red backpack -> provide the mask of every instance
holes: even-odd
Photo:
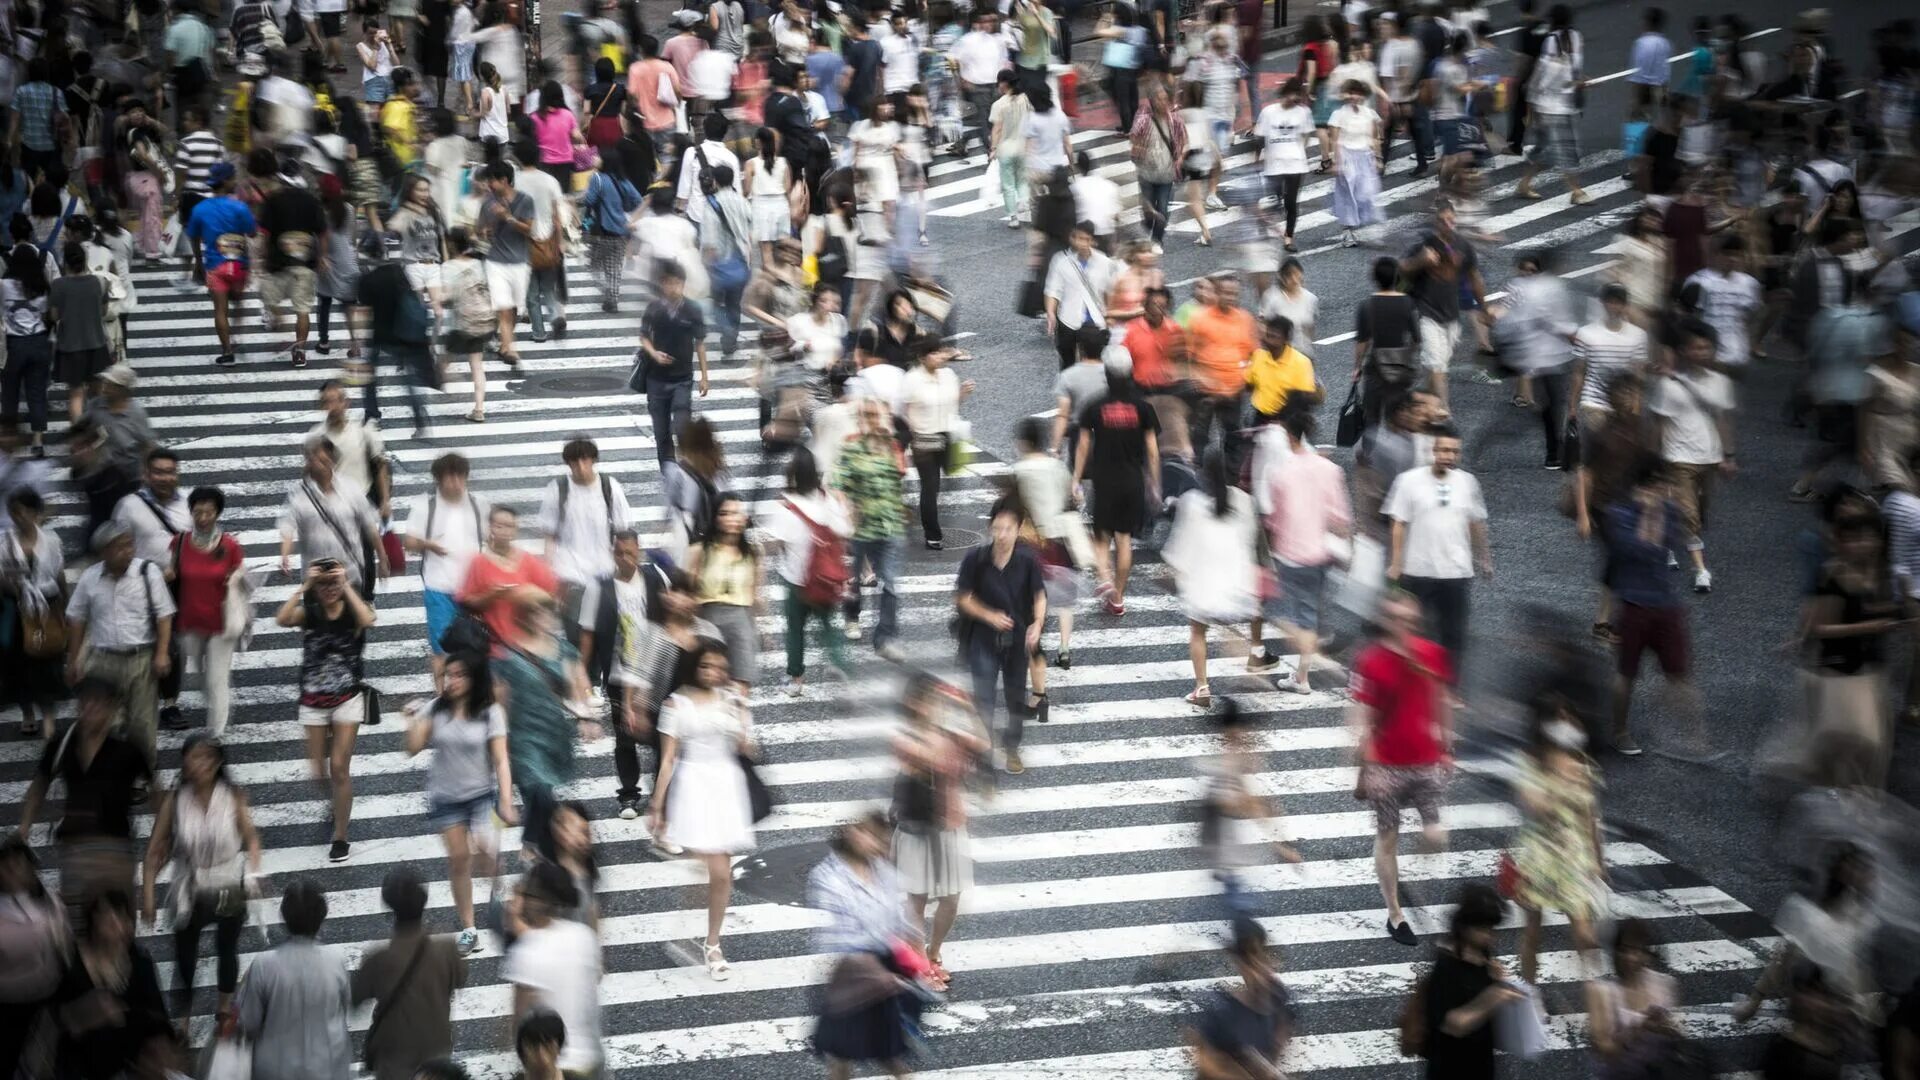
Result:
[[[818,607],[832,606],[845,600],[851,576],[847,561],[845,540],[831,529],[812,519],[791,499],[786,499],[784,505],[807,525],[812,535],[812,545],[808,562],[806,580],[801,586],[801,597],[807,604]]]

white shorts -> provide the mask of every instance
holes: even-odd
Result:
[[[531,269],[528,264],[503,264],[487,261],[485,265],[489,289],[495,310],[510,310],[517,311],[525,307],[529,289]]]
[[[1417,320],[1421,350],[1421,362],[1424,367],[1443,374],[1447,372],[1461,337],[1461,329],[1457,319],[1448,323],[1442,323],[1422,315]]]
[[[331,725],[359,725],[364,719],[366,698],[364,694],[356,693],[346,701],[331,708],[314,707],[302,705],[298,709],[298,719],[301,724],[308,727],[325,727]]]
[[[438,290],[441,285],[441,265],[436,263],[409,263],[404,266],[404,271],[410,286],[418,292],[425,292],[429,290]]]

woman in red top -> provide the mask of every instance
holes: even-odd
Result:
[[[173,581],[178,610],[174,625],[182,662],[191,660],[201,673],[209,733],[217,737],[223,733],[229,714],[229,688],[233,651],[246,625],[228,627],[225,604],[234,574],[242,569],[245,557],[238,541],[223,531],[218,523],[224,508],[224,494],[216,487],[199,487],[188,496],[193,530],[173,537]]]
[[[1307,15],[1303,22],[1303,38],[1297,75],[1308,94],[1321,152],[1318,172],[1327,173],[1331,167],[1332,134],[1329,126],[1332,114],[1341,102],[1329,77],[1332,69],[1340,63],[1341,49],[1322,15]]]

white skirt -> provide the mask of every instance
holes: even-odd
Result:
[[[792,236],[791,210],[786,196],[782,194],[764,194],[754,196],[751,202],[752,232],[754,241],[762,243],[772,243]]]
[[[755,846],[749,795],[745,775],[736,762],[730,760],[710,761],[681,758],[675,764],[668,791],[666,840],[691,852],[736,854],[750,850]]]
[[[903,890],[910,895],[935,899],[960,895],[973,885],[970,854],[970,840],[964,827],[921,834],[896,828],[893,840],[893,857]]]

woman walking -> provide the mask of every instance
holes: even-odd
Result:
[[[628,694],[617,718],[620,728],[614,751],[616,772],[619,779],[620,816],[627,821],[637,818],[640,810],[639,747],[644,744],[655,753],[651,785],[657,789],[661,761],[658,721],[663,703],[691,677],[690,658],[702,642],[721,641],[718,628],[698,617],[698,603],[692,582],[684,571],[669,572],[661,603],[661,622],[658,633],[648,635],[637,665],[635,691]],[[676,856],[682,852],[656,833],[652,844],[667,854]]]
[[[1330,171],[1333,159],[1331,117],[1340,104],[1339,85],[1333,81],[1332,74],[1340,64],[1342,54],[1340,44],[1321,15],[1309,15],[1303,20],[1301,54],[1296,75],[1310,109],[1320,151],[1318,171],[1325,174]]]
[[[750,693],[758,671],[759,635],[756,618],[762,613],[761,594],[764,572],[758,547],[748,538],[749,518],[746,501],[735,493],[718,494],[712,514],[712,529],[705,539],[688,552],[687,573],[697,584],[700,616],[717,629],[724,641],[736,690],[743,696]]]
[[[573,193],[574,149],[587,144],[574,112],[568,107],[559,81],[547,80],[540,89],[539,105],[528,119],[538,148],[539,168],[558,182],[563,197]]]
[[[1368,105],[1373,93],[1366,83],[1351,79],[1340,88],[1345,104],[1329,118],[1329,126],[1336,135],[1333,145],[1334,169],[1333,212],[1342,229],[1342,245],[1350,247],[1358,243],[1356,230],[1381,220],[1377,202],[1381,186],[1382,144],[1385,132],[1380,116]]]
[[[1817,584],[1805,601],[1801,620],[1803,676],[1807,726],[1797,747],[1803,778],[1820,786],[1850,783],[1885,785],[1892,734],[1885,662],[1887,638],[1902,616],[1888,579],[1879,514],[1840,518],[1832,527],[1832,556],[1820,570]]]
[[[1595,1074],[1603,1080],[1639,1080],[1654,1075],[1655,1066],[1670,1055],[1678,1034],[1671,1013],[1679,1004],[1677,980],[1655,968],[1652,937],[1647,924],[1639,919],[1625,919],[1617,924],[1612,952],[1612,976],[1590,979],[1585,986],[1590,1046],[1595,1059]]]
[[[1217,185],[1221,162],[1221,152],[1214,134],[1224,129],[1213,120],[1205,106],[1206,87],[1201,81],[1183,83],[1182,102],[1179,118],[1186,135],[1185,148],[1179,160],[1181,175],[1187,185],[1187,207],[1198,229],[1197,246],[1212,246],[1212,235],[1206,217],[1212,190]]]
[[[1093,560],[1100,582],[1096,589],[1109,616],[1125,615],[1125,599],[1133,560],[1132,538],[1147,523],[1150,491],[1157,491],[1160,467],[1158,414],[1142,398],[1129,372],[1111,362],[1107,368],[1107,395],[1085,408],[1077,421],[1079,437],[1073,460],[1073,489],[1077,494],[1083,477],[1091,481]]]
[[[496,815],[504,825],[515,824],[504,710],[493,699],[493,680],[486,655],[479,653],[449,655],[443,668],[442,694],[411,707],[405,745],[409,758],[432,748],[426,783],[429,823],[441,836],[447,852],[450,890],[461,928],[455,941],[462,955],[473,952],[480,944],[474,911],[473,882],[476,869],[484,876],[498,876],[494,861],[498,845],[493,826]]]
[[[17,832],[0,841],[0,958],[4,958],[6,978],[0,981],[0,1074],[16,1076],[23,1050],[31,1040],[43,1009],[62,977],[71,941],[65,909],[41,880],[40,867],[25,837]]]
[[[930,901],[935,907],[924,949],[930,987],[944,993],[951,979],[941,960],[941,947],[955,920],[961,896],[972,884],[965,790],[969,777],[992,745],[973,710],[957,688],[921,674],[908,686],[902,705],[906,723],[892,745],[899,770],[894,781],[891,815],[896,824],[892,853],[907,900],[906,912],[916,937],[925,922]]]
[[[616,312],[621,295],[626,257],[631,231],[630,217],[643,206],[643,197],[633,182],[626,162],[630,153],[623,142],[616,141],[600,149],[599,168],[594,171],[582,199],[582,225],[588,245],[590,272],[601,293],[602,313]]]
[[[924,999],[901,979],[900,948],[917,946],[918,928],[906,917],[900,876],[886,860],[890,832],[886,818],[875,811],[839,828],[831,839],[829,855],[808,875],[807,904],[828,914],[829,923],[816,932],[816,950],[836,957],[828,978],[812,1042],[813,1050],[827,1058],[829,1080],[849,1080],[856,1065],[876,1061],[893,1077],[908,1076],[907,1061],[913,1045],[910,1028],[917,1025]]]
[[[237,539],[223,531],[219,522],[224,509],[224,494],[219,488],[203,487],[194,489],[187,498],[193,526],[189,532],[176,535],[171,542],[173,579],[178,610],[174,625],[175,638],[180,644],[181,661],[192,660],[201,675],[208,733],[217,738],[223,734],[229,718],[232,657],[244,628],[228,626],[228,601],[234,575],[244,571],[244,553]]]
[[[514,632],[495,671],[494,696],[507,716],[509,773],[524,803],[523,851],[530,856],[550,844],[549,830],[556,803],[555,790],[575,778],[575,733],[585,743],[601,736],[588,705],[589,693],[583,667],[574,646],[560,636],[558,607],[551,598],[535,591],[532,599],[518,603]]]
[[[442,212],[433,199],[430,179],[421,175],[410,175],[401,182],[399,209],[386,220],[387,229],[400,237],[400,256],[408,284],[427,303],[437,323],[446,295],[443,286],[442,268],[447,256],[446,235]]]
[[[726,653],[718,642],[701,642],[690,655],[693,681],[669,697],[660,711],[661,763],[649,821],[650,832],[687,851],[704,864],[708,874],[706,935],[700,943],[707,970],[715,981],[725,981],[731,973],[720,946],[721,931],[731,894],[732,876],[731,856],[751,850],[754,845],[752,806],[743,759],[753,753],[750,715],[745,700],[733,692]]]
[[[163,865],[172,864],[169,898],[175,941],[175,976],[183,997],[190,1001],[202,930],[211,925],[215,930],[218,999],[216,1013],[226,1013],[239,979],[238,941],[246,920],[248,898],[261,871],[262,847],[251,818],[246,793],[228,779],[224,749],[215,737],[196,731],[185,740],[178,784],[163,800],[155,817],[145,861],[141,908],[144,921],[153,923],[156,911],[156,881]]]
[[[1189,622],[1189,654],[1194,674],[1194,689],[1185,697],[1186,703],[1205,710],[1212,706],[1207,670],[1207,627],[1249,622],[1259,615],[1259,574],[1256,559],[1259,525],[1250,496],[1229,482],[1223,453],[1210,449],[1203,462],[1201,487],[1183,494],[1175,505],[1173,530],[1163,550],[1163,558],[1175,574],[1176,587]]]
[[[1526,90],[1534,121],[1536,141],[1515,194],[1521,199],[1536,200],[1543,198],[1533,187],[1534,178],[1547,168],[1558,172],[1568,186],[1570,203],[1581,206],[1591,200],[1579,183],[1577,171],[1581,154],[1579,141],[1580,95],[1585,85],[1582,35],[1571,28],[1572,14],[1565,4],[1556,4],[1549,14],[1550,30],[1543,42]]]
[[[947,366],[953,350],[941,341],[922,338],[912,342],[910,350],[918,362],[902,379],[898,411],[904,416],[908,429],[912,461],[919,478],[919,511],[925,546],[929,550],[942,550],[943,533],[939,518],[940,483],[960,419],[959,406],[975,387],[971,380],[960,381]]]
[[[798,694],[803,689],[805,669],[805,624],[810,618],[819,620],[830,665],[844,674],[850,670],[842,630],[834,616],[840,597],[820,604],[808,598],[815,545],[827,543],[844,546],[854,527],[842,496],[825,490],[813,454],[804,448],[796,449],[788,465],[782,502],[769,527],[781,550],[780,572],[785,586],[784,612],[785,644],[790,692]]]
[[[1556,699],[1549,714],[1537,719],[1530,755],[1517,779],[1516,788],[1525,816],[1512,853],[1513,897],[1525,914],[1520,951],[1521,979],[1535,983],[1539,942],[1546,910],[1559,911],[1566,916],[1576,948],[1584,958],[1598,947],[1594,929],[1604,889],[1605,869],[1600,839],[1596,772],[1585,752],[1585,735],[1567,704]]]
[[[0,705],[15,704],[21,709],[21,738],[52,738],[56,702],[66,693],[59,664],[27,655],[27,619],[64,621],[67,596],[63,552],[57,532],[44,526],[45,506],[42,497],[29,486],[23,485],[9,494],[7,509],[12,528],[0,537],[0,617],[9,621],[10,631],[0,653],[9,675]]]
[[[496,331],[496,317],[487,283],[485,266],[473,249],[473,236],[466,226],[454,226],[446,235],[448,259],[441,268],[441,287],[450,301],[448,308],[449,317],[440,338],[443,364],[450,365],[464,358],[468,366],[472,387],[472,404],[464,419],[472,423],[485,423],[486,376],[484,366],[484,354]]]
[[[743,164],[742,186],[750,203],[752,237],[758,245],[762,265],[772,265],[774,243],[793,235],[795,217],[803,215],[807,200],[803,183],[798,187],[788,158],[778,154],[779,136],[773,129],[763,127],[755,135],[756,155]]]
[[[4,327],[7,347],[4,370],[0,374],[0,424],[17,424],[23,395],[30,429],[32,455],[44,459],[49,407],[48,389],[52,373],[53,354],[48,322],[49,260],[31,243],[21,242],[7,252],[4,277],[0,277],[0,303],[4,303]]]
[[[1506,1005],[1521,1000],[1521,992],[1510,986],[1506,970],[1493,956],[1493,934],[1505,911],[1501,898],[1487,886],[1476,884],[1466,886],[1452,915],[1448,935],[1436,950],[1434,965],[1417,991],[1419,1054],[1427,1060],[1425,1076],[1433,1080],[1491,1080],[1495,1075],[1495,1042],[1489,1029],[1496,1012]]]

